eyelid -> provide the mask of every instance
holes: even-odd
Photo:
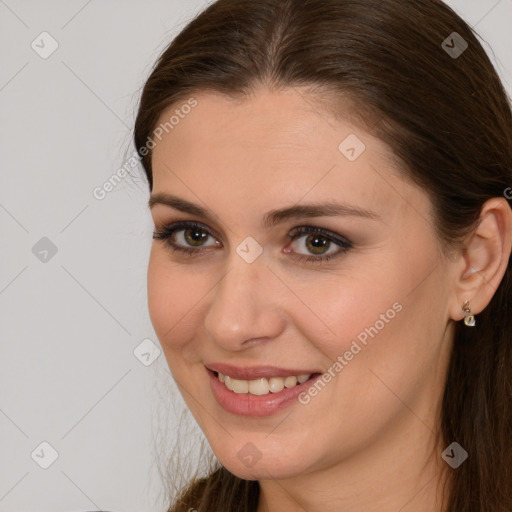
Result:
[[[218,239],[222,237],[220,235],[216,230],[205,225],[198,221],[194,221],[178,220],[179,221],[168,222],[170,223],[164,222],[155,223],[155,232],[170,231],[177,231],[180,229],[200,228],[199,229],[211,235]]]
[[[327,229],[321,227],[306,225],[298,226],[292,229],[289,233],[289,238],[294,238],[296,234],[304,235],[309,233],[314,234],[319,234],[324,237],[334,242],[338,245],[348,248],[353,246],[353,243],[346,237],[342,235]]]
[[[167,224],[161,224],[155,225],[155,230],[153,233],[153,238],[162,240],[165,244],[167,248],[172,250],[173,252],[178,251],[182,253],[197,254],[198,256],[214,247],[222,246],[222,243],[218,241],[218,238],[215,231],[196,221],[178,221]],[[186,229],[190,229],[204,232],[208,237],[212,237],[216,240],[214,245],[193,247],[181,246],[170,241],[177,232],[188,230]]]
[[[291,228],[287,235],[291,238],[299,232],[305,234],[308,230],[312,233],[319,233],[326,237],[331,239],[342,245],[353,245],[352,241],[346,237],[334,231],[318,226],[307,224],[303,224]],[[165,222],[161,222],[155,223],[155,230],[159,232],[172,230],[176,231],[180,228],[199,228],[218,239],[221,238],[220,234],[214,229],[198,221],[177,220],[179,221]]]

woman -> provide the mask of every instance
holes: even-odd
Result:
[[[208,476],[191,482],[169,511],[402,511],[503,512],[512,510],[512,372],[511,251],[512,117],[509,99],[492,65],[470,27],[439,0],[217,0],[188,24],[161,55],[143,90],[133,137],[148,178],[155,231],[148,271],[149,312],[170,369],[187,404],[219,461]]]

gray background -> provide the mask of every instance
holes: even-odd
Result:
[[[1,320],[0,389],[0,512],[23,511],[47,512],[98,510],[137,512],[163,510],[167,502],[159,471],[168,456],[178,426],[174,408],[180,413],[183,403],[174,386],[147,313],[146,270],[151,240],[152,222],[146,206],[148,194],[145,181],[128,177],[100,201],[93,196],[93,188],[101,186],[132,156],[131,132],[140,89],[156,57],[192,15],[209,3],[203,0],[102,0],[76,0],[56,1],[0,0],[0,131],[1,167],[0,208],[0,298]],[[509,91],[512,91],[512,0],[454,0],[447,2],[481,33],[492,49],[485,45]],[[55,53],[42,59],[52,48],[53,40],[59,45]],[[140,175],[138,166],[132,174]]]

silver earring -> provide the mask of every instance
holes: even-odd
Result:
[[[465,301],[463,305],[462,304],[462,309],[465,313],[464,324],[471,327],[475,326],[476,323],[474,315],[471,314],[471,309],[469,305],[469,301]]]

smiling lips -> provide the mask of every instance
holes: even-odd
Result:
[[[248,393],[254,395],[265,395],[271,392],[276,393],[281,391],[285,388],[291,388],[308,380],[311,376],[311,374],[302,374],[298,376],[289,376],[285,378],[278,377],[262,378],[251,380],[243,380],[235,379],[229,376],[219,373],[217,378],[230,390],[239,394]]]
[[[288,407],[297,402],[297,397],[315,383],[323,374],[309,370],[285,369],[268,366],[262,367],[238,367],[222,364],[209,364],[205,368],[209,377],[212,394],[220,406],[226,411],[235,415],[250,417],[260,417],[272,415]]]
[[[313,371],[291,370],[269,366],[251,367],[239,367],[223,364],[209,364],[206,368],[214,373],[217,378],[228,389],[238,394],[265,395],[272,393],[277,393],[281,391],[285,388],[292,388],[305,382],[318,372]]]

